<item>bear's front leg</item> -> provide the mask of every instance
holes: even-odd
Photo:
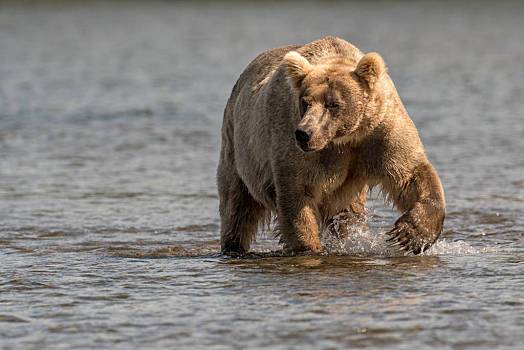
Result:
[[[433,167],[428,161],[415,168],[410,178],[403,183],[397,183],[393,181],[396,185],[389,184],[388,189],[397,207],[405,213],[396,221],[395,227],[387,233],[391,236],[387,241],[394,246],[399,247],[404,250],[407,254],[411,253],[418,254],[423,252],[429,248],[437,239],[441,233],[445,214],[445,203],[444,194],[439,177]]]
[[[292,195],[294,196],[285,197],[278,201],[277,206],[278,215],[279,231],[281,237],[281,241],[284,245],[284,250],[291,252],[319,252],[321,248],[319,233],[319,218],[318,209],[311,199],[304,196],[303,197]]]
[[[320,252],[321,246],[319,232],[319,226],[320,220],[318,208],[313,198],[306,189],[295,176],[291,176],[291,170],[285,172],[285,176],[280,176],[275,179],[277,196],[276,200],[279,231],[280,239],[284,246],[284,251],[295,252]]]

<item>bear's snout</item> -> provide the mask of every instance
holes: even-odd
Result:
[[[295,135],[297,142],[298,146],[305,152],[307,152],[311,150],[308,143],[310,141],[311,137],[310,133],[300,129],[295,130]]]
[[[297,129],[295,132],[296,140],[299,142],[308,142],[310,139],[310,134],[307,132],[303,130]]]

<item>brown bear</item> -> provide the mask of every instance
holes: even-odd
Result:
[[[368,190],[377,185],[402,214],[390,232],[389,243],[408,253],[418,254],[428,249],[440,235],[445,215],[445,201],[440,179],[427,158],[415,126],[409,117],[386,70],[384,60],[376,53],[365,54],[349,43],[337,37],[327,37],[304,45],[287,46],[266,51],[252,61],[235,84],[225,109],[222,130],[222,141],[217,176],[220,205],[222,253],[239,254],[247,252],[259,226],[276,213],[279,234],[285,250],[292,253],[321,251],[319,232],[338,214],[363,215]]]

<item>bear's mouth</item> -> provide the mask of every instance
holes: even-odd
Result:
[[[310,142],[305,142],[297,141],[296,143],[298,147],[302,151],[305,153],[310,153],[314,152],[319,151],[325,147],[326,146],[320,147],[313,147],[308,143]]]
[[[306,142],[297,141],[296,143],[299,148],[304,152],[311,152],[311,150],[309,146]]]

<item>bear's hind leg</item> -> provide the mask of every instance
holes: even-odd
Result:
[[[335,211],[336,214],[331,216],[328,220],[326,225],[329,233],[340,239],[346,239],[352,229],[367,227],[367,211],[365,206],[367,201],[368,190],[368,186],[364,185],[357,196],[354,198],[349,207],[340,211]]]
[[[220,205],[221,227],[221,251],[225,254],[242,254],[248,251],[251,243],[254,239],[259,225],[267,212],[264,206],[256,201],[250,194],[247,188],[240,178],[236,174],[232,175],[230,173],[220,178],[220,170],[219,172],[219,189]]]

